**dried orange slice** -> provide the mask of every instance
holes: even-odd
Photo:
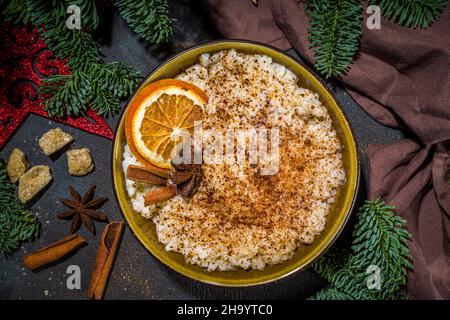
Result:
[[[199,88],[194,85],[184,81],[172,79],[165,79],[150,84],[140,90],[130,104],[126,116],[125,129],[127,142],[133,154],[144,164],[149,163],[162,168],[171,168],[171,156],[176,146],[187,132],[192,135],[196,121],[201,121],[203,117],[203,110],[208,100],[207,95]]]

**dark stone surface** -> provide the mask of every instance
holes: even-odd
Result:
[[[110,199],[102,208],[112,220],[123,220],[113,194],[110,165],[111,141],[73,128],[61,125],[40,117],[32,115],[25,122],[1,152],[1,157],[6,158],[15,146],[26,152],[32,165],[47,164],[51,166],[54,180],[48,190],[32,205],[31,210],[37,214],[42,224],[42,230],[38,240],[26,244],[10,258],[0,257],[0,299],[85,299],[90,275],[93,265],[99,240],[104,224],[96,223],[98,235],[93,237],[84,229],[79,233],[88,240],[89,245],[81,249],[78,253],[61,263],[37,273],[24,269],[21,259],[24,254],[42,247],[65,236],[68,232],[69,222],[56,219],[55,214],[65,208],[57,200],[68,196],[67,186],[72,185],[81,192],[85,191],[90,183],[97,185],[96,194],[106,196]],[[262,286],[246,288],[222,288],[196,282],[178,274],[164,266],[146,251],[127,229],[124,236],[109,283],[105,299],[296,299],[305,299],[324,286],[324,281],[310,269],[295,274],[286,279]],[[116,13],[111,19],[112,23],[107,34],[101,35],[99,40],[106,60],[119,60],[132,64],[144,75],[148,73],[167,57],[191,45],[219,38],[217,33],[208,21],[197,2],[181,0],[171,2],[175,33],[170,43],[163,46],[150,46],[136,37]],[[67,171],[67,160],[64,154],[54,161],[43,155],[36,141],[44,133],[55,126],[59,126],[74,136],[75,140],[74,147],[87,147],[91,150],[96,167],[93,173],[85,177],[71,177]],[[381,126],[367,115],[338,84],[329,84],[347,114],[356,136],[361,156],[368,143],[388,143],[403,137],[400,132]],[[66,285],[67,277],[66,270],[69,265],[81,266],[82,290],[69,290]],[[335,245],[341,246],[347,244],[351,237],[352,219],[347,226]],[[359,204],[364,200],[366,179],[365,161],[362,156],[363,171],[358,199]],[[112,128],[116,127],[117,117],[107,119]]]

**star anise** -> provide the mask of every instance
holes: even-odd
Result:
[[[196,164],[195,161],[197,157],[195,146],[194,148],[195,143],[191,140],[185,142],[190,144],[190,148],[181,148],[179,152],[179,159],[181,159],[181,163],[175,163],[172,159],[171,164],[174,170],[171,174],[178,175],[184,175],[190,178],[180,183],[175,182],[177,186],[177,193],[182,196],[183,200],[187,200],[192,197],[197,190],[201,182],[202,178],[202,163]],[[190,157],[185,158],[183,154],[186,150],[190,153]]]
[[[188,164],[180,163],[182,164],[177,164],[171,163],[177,174],[183,173],[187,174],[191,177],[186,181],[177,185],[178,194],[182,195],[182,198],[186,200],[190,198],[197,190],[201,182],[202,178],[202,168],[201,164]]]
[[[73,235],[83,224],[91,233],[95,234],[95,226],[93,220],[103,222],[108,222],[107,216],[102,212],[96,209],[103,205],[108,199],[104,197],[94,198],[93,197],[95,186],[91,185],[82,197],[71,185],[69,189],[72,199],[62,199],[61,202],[71,209],[60,213],[56,216],[60,219],[72,220],[70,231]]]
[[[184,147],[180,152],[181,163],[171,161],[172,169],[162,169],[152,165],[142,166],[128,165],[126,177],[130,180],[162,186],[146,193],[144,197],[144,205],[147,206],[160,202],[168,200],[178,194],[186,201],[194,195],[200,185],[202,178],[202,165],[198,164],[192,163],[195,158],[194,148],[190,147],[191,157],[185,160],[182,153]]]

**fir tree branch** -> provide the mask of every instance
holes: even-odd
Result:
[[[365,282],[366,277],[365,273],[358,270],[352,267],[350,253],[344,250],[344,251],[331,250],[331,251],[317,262],[313,266],[316,271],[324,277],[332,286],[331,288],[348,296],[352,297],[352,299],[362,299],[371,300],[375,299],[374,295],[368,289]]]
[[[80,9],[82,27],[86,28],[89,30],[96,30],[99,24],[99,19],[96,6],[95,0],[66,0],[66,9],[70,5],[77,5]]]
[[[15,197],[15,186],[10,182],[6,172],[6,167],[4,162],[0,158],[0,254],[9,255],[18,249],[23,241],[30,240],[38,235],[40,227],[40,225],[35,215],[25,210],[23,206]]]
[[[306,5],[306,12],[310,19],[309,34],[310,45],[315,55],[315,68],[327,78],[340,76],[347,71],[348,67],[359,48],[359,42],[361,35],[361,24],[363,16],[362,3],[360,0],[309,0]]]
[[[399,25],[414,28],[428,28],[431,24],[439,19],[443,11],[447,5],[448,0],[369,0],[369,4],[374,5],[378,5],[385,16]]]
[[[168,41],[168,40],[172,34],[172,21],[168,14],[168,7],[167,0],[113,0],[113,1],[119,10],[121,15],[132,29],[140,36],[151,43],[162,43]]]
[[[345,268],[349,265],[350,257],[350,252],[346,250],[338,250],[332,247],[324,256],[315,263],[313,265],[314,270],[322,275],[328,282],[332,282],[332,280],[336,272],[340,269]]]
[[[353,253],[351,264],[360,270],[365,270],[371,265],[375,265],[379,267],[384,278],[382,282],[382,292],[385,292],[387,296],[398,291],[400,287],[406,284],[406,277],[407,269],[412,268],[411,259],[408,246],[409,233],[402,227],[407,223],[393,212],[394,207],[385,204],[380,199],[367,203],[359,209],[358,216],[359,220],[355,227],[353,235],[354,236],[352,249]]]
[[[44,79],[40,89],[42,95],[51,95],[46,101],[44,108],[49,114],[58,116],[69,115],[78,115],[84,111],[86,111],[88,106],[102,115],[109,115],[116,114],[120,109],[120,101],[127,96],[133,91],[138,79],[138,74],[130,67],[117,62],[103,64],[97,63],[92,63],[88,68],[75,70],[70,76],[59,75],[51,76]]]
[[[99,50],[97,45],[89,33],[75,29],[68,29],[66,25],[67,16],[66,12],[67,6],[66,1],[60,0],[53,3],[47,0],[28,0],[28,9],[31,13],[32,23],[38,28],[48,47],[52,50],[55,55],[62,59],[66,59],[69,67],[73,69],[82,68],[94,62],[100,62]],[[89,2],[92,0],[78,0],[78,5],[81,2]],[[92,20],[99,18],[89,18]],[[86,3],[84,6],[88,6]]]
[[[54,94],[42,103],[45,110],[52,116],[64,116],[66,115],[75,116],[86,110],[93,94],[89,75],[82,70],[76,70],[67,76],[56,75],[43,79],[43,83],[40,89],[40,95]]]
[[[323,289],[310,298],[310,300],[354,300],[355,298],[333,287]]]
[[[97,28],[98,22],[97,11],[93,0],[78,0],[74,2],[67,0],[56,0],[52,2],[45,0],[28,0],[28,10],[32,13],[31,18],[33,23],[40,31],[50,49],[61,59],[65,59],[72,72],[69,76],[59,75],[50,76],[44,79],[40,89],[41,97],[49,98],[41,101],[45,110],[52,116],[81,115],[89,106],[101,115],[109,115],[117,113],[120,109],[120,102],[133,92],[138,80],[138,73],[130,67],[118,62],[105,63],[99,58],[100,50],[90,34],[84,30],[68,29],[66,25],[67,11],[68,4],[75,4],[80,7],[82,27],[85,22],[88,30]]]
[[[330,283],[331,287],[325,289],[314,295],[311,299],[356,299],[360,300],[385,299],[403,299],[404,295],[401,290],[406,282],[406,271],[412,267],[408,245],[409,233],[404,229],[405,221],[395,214],[392,206],[386,205],[382,200],[366,201],[358,212],[358,221],[355,226],[352,252],[332,250],[314,264],[313,268]],[[368,277],[367,271],[369,266],[377,266],[380,271],[380,288],[369,288],[367,283]]]
[[[99,19],[94,0],[13,0],[6,5],[4,0],[1,0],[2,12],[9,21],[26,23],[30,21],[37,27],[49,48],[58,58],[66,60],[71,70],[71,75],[53,75],[44,79],[39,92],[42,106],[52,116],[80,115],[89,107],[103,115],[116,114],[119,110],[121,101],[131,94],[137,84],[139,74],[129,66],[118,62],[104,63],[100,58],[100,50],[88,31],[93,30],[99,25]],[[66,11],[70,5],[76,5],[80,7],[81,21],[82,30],[69,29],[66,24],[68,15]]]
[[[1,12],[5,19],[13,24],[17,24],[21,23],[25,25],[30,21],[30,15],[27,7],[26,0],[15,0],[11,1],[5,0],[0,1]]]

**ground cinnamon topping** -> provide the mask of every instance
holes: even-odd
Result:
[[[154,208],[141,208],[140,203],[141,192],[138,185],[130,185],[129,192],[135,209],[148,218],[153,218],[159,239],[168,250],[180,252],[188,262],[202,266],[210,270],[229,270],[237,267],[259,269],[285,261],[291,257],[299,246],[310,243],[323,230],[331,204],[335,199],[339,187],[345,179],[340,150],[340,143],[332,126],[332,121],[327,110],[321,103],[317,95],[306,89],[298,87],[296,76],[290,71],[274,62],[267,56],[240,53],[233,50],[227,50],[199,58],[201,62],[184,71],[178,78],[195,84],[207,93],[209,100],[205,110],[207,115],[202,124],[203,130],[214,129],[226,133],[227,129],[245,130],[258,128],[279,129],[280,153],[279,171],[273,175],[262,175],[263,163],[226,163],[220,164],[202,163],[202,181],[197,191],[189,201],[184,201],[179,195]],[[124,168],[135,160],[125,151]],[[215,141],[206,139],[206,145]],[[249,155],[247,149],[245,153],[247,160]]]

